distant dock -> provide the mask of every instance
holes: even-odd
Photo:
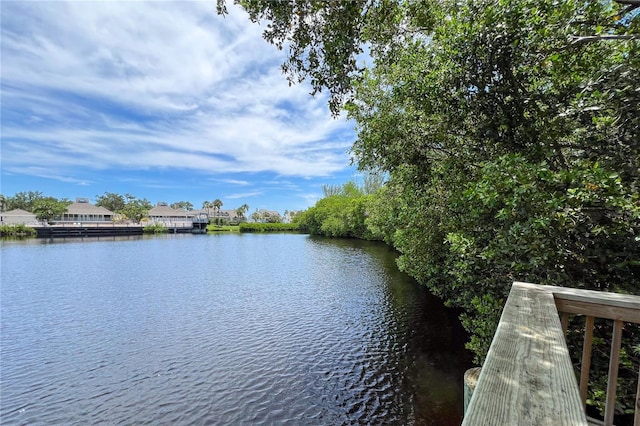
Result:
[[[93,223],[68,223],[33,227],[36,231],[38,238],[61,238],[84,237],[123,236],[143,235],[144,225],[138,224]],[[170,223],[164,224],[167,229],[167,233],[175,234],[180,233],[205,233],[206,229],[195,228],[192,221],[177,223]]]

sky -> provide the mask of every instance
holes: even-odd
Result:
[[[259,209],[280,211],[306,209],[322,197],[322,184],[338,185],[357,178],[356,169],[350,165],[349,149],[356,137],[353,122],[331,118],[325,94],[311,98],[309,84],[289,85],[280,68],[286,54],[263,40],[261,26],[251,23],[244,11],[230,4],[227,17],[217,16],[215,1],[0,1],[1,36],[0,191],[7,197],[23,191],[38,191],[57,198],[89,198],[90,202],[106,192],[134,195],[154,203],[188,201],[198,210],[204,201],[222,200],[222,210],[249,204],[249,213]]]

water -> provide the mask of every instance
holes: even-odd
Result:
[[[33,240],[1,243],[1,273],[0,424],[74,424],[284,424],[301,425],[380,424],[460,424],[462,412],[462,375],[469,361],[455,317],[422,288],[395,268],[393,253],[384,245],[358,241],[317,239],[302,235],[220,235],[205,236],[175,235],[167,236],[72,240]]]

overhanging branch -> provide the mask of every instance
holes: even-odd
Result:
[[[578,44],[583,43],[603,41],[620,40],[640,40],[640,35],[601,35],[599,36],[572,36],[571,44]]]

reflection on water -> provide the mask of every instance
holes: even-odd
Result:
[[[318,239],[302,235],[222,235],[207,236],[113,237],[102,239],[33,240],[1,242],[1,424],[76,424],[99,423],[144,424],[460,424],[462,408],[462,376],[469,360],[457,321],[440,302],[395,268],[393,252],[383,245],[359,241]]]

